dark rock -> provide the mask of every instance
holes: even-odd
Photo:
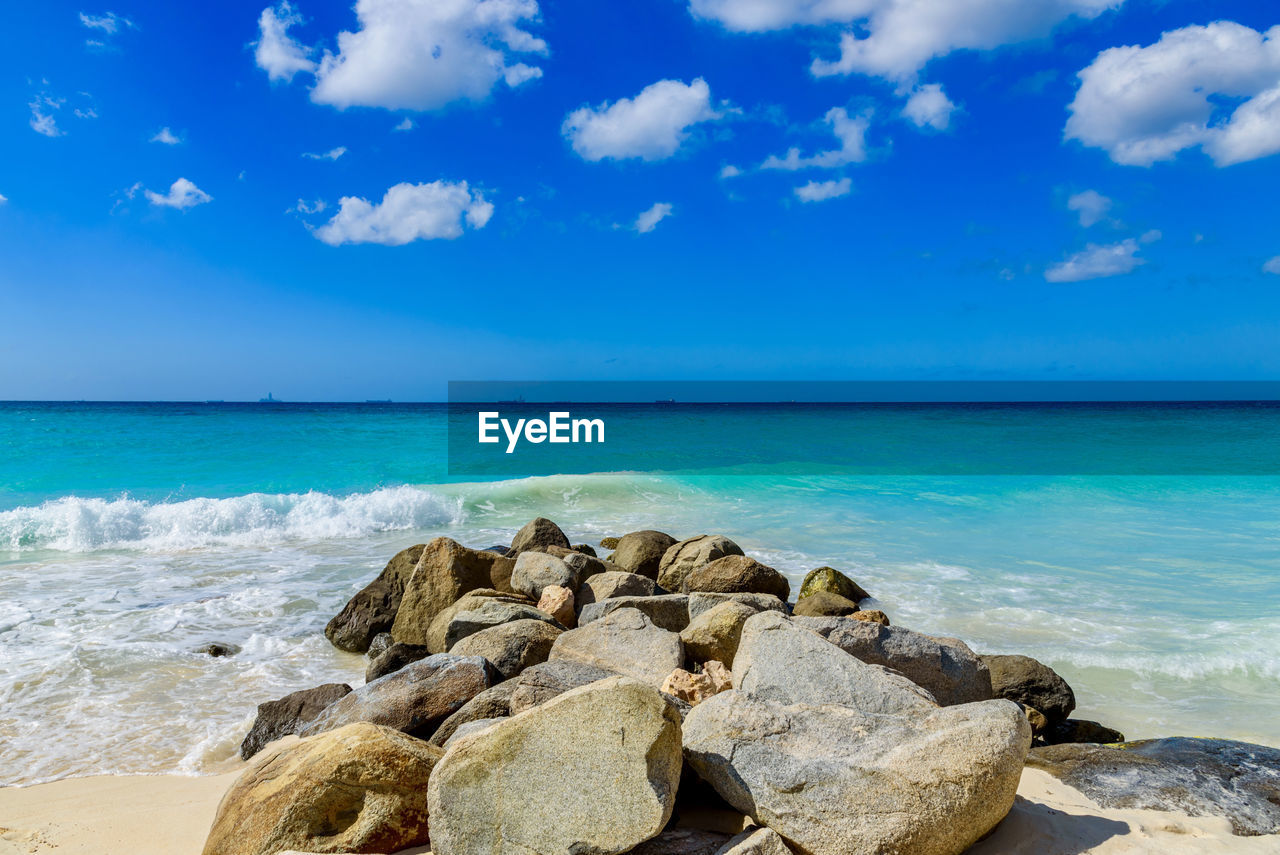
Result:
[[[1223,816],[1230,819],[1235,835],[1250,836],[1280,833],[1280,749],[1227,740],[1177,737],[1133,742],[1114,747],[1083,744],[1063,744],[1031,749],[1026,765],[1046,771],[1079,790],[1105,808],[1175,811],[1194,816]]]
[[[524,526],[513,539],[509,553],[509,557],[515,557],[525,551],[537,551],[546,546],[558,546],[566,549],[570,548],[570,542],[561,529],[553,522],[547,519],[539,517]]]
[[[857,603],[841,595],[820,589],[798,599],[793,609],[793,614],[797,616],[818,617],[838,617],[849,616],[859,611]]]
[[[599,668],[568,661],[550,661],[526,669],[516,680],[511,681],[514,685],[509,704],[509,714],[513,716],[543,703],[565,692],[615,675]]]
[[[572,550],[586,555],[593,558],[598,557],[596,550],[591,546],[587,544],[579,544],[571,547]]]
[[[1011,700],[1023,705],[1032,707],[1044,715],[1051,726],[1065,720],[1075,708],[1075,695],[1067,682],[1048,666],[1030,657],[1018,655],[985,655],[981,658],[990,671],[994,696]]]
[[[520,619],[487,628],[463,638],[451,648],[450,653],[461,656],[481,656],[492,663],[505,680],[515,677],[530,666],[545,662],[556,639],[563,631],[543,620]]]
[[[864,589],[843,573],[830,567],[819,567],[806,575],[797,598],[802,600],[818,592],[823,591],[838,595],[857,603],[871,596]]]
[[[1124,733],[1090,720],[1067,719],[1066,721],[1048,724],[1040,730],[1044,742],[1049,745],[1069,743],[1082,743],[1105,744],[1121,743],[1125,741]]]
[[[616,537],[603,537],[599,544],[602,548],[611,550],[616,549],[619,539]]]
[[[730,593],[756,593],[773,595],[784,601],[789,597],[790,587],[784,576],[776,570],[754,559],[741,555],[727,555],[691,571],[684,579],[682,591],[686,593],[695,592]]]
[[[252,727],[241,744],[240,752],[242,759],[249,759],[267,744],[283,737],[294,734],[318,717],[326,707],[353,691],[349,685],[332,683],[292,693],[277,700],[259,704],[257,708],[257,716]]]
[[[394,643],[375,659],[370,662],[366,669],[365,679],[367,684],[381,677],[394,672],[413,662],[426,658],[431,653],[425,645],[414,645],[398,643]]]
[[[484,547],[481,551],[493,552],[503,557],[508,557],[509,547],[502,545],[493,545],[495,546]]]
[[[589,604],[583,607],[579,615],[579,626],[585,626],[620,609],[633,608],[648,616],[656,626],[675,632],[680,632],[689,625],[688,596],[680,594],[670,594],[661,596],[616,597]]]
[[[233,656],[242,650],[238,645],[222,642],[211,642],[202,645],[194,649],[194,652],[217,658]]]
[[[426,545],[415,545],[399,552],[390,560],[378,577],[354,596],[334,618],[330,620],[325,629],[326,637],[338,648],[349,652],[364,653],[375,635],[390,630],[400,606],[404,591]]]
[[[509,561],[493,553],[469,549],[448,538],[439,537],[426,544],[406,586],[390,632],[398,643],[428,644],[427,635],[433,619],[467,592],[493,585],[494,563]]]
[[[645,530],[629,533],[620,538],[611,559],[613,563],[617,565],[624,571],[639,574],[656,580],[662,559],[667,550],[676,543],[676,539],[665,533],[652,530]]]
[[[518,684],[513,680],[507,680],[482,692],[474,697],[453,714],[443,721],[428,741],[432,744],[442,747],[462,724],[475,721],[509,716],[511,697]]]
[[[378,634],[373,638],[365,655],[370,662],[377,658],[395,643],[389,631]]]

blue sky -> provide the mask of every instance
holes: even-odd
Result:
[[[0,197],[0,399],[252,399],[271,391],[285,400],[441,398],[447,379],[1274,379],[1280,376],[1280,28],[1274,3],[1125,0],[658,0],[641,3],[487,0],[181,4],[108,0],[105,6],[50,2],[13,8],[6,33]]]

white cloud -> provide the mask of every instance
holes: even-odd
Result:
[[[641,213],[635,221],[634,228],[638,233],[643,234],[653,231],[659,222],[672,214],[673,206],[668,203],[655,203],[652,207]]]
[[[7,197],[2,194],[0,194],[0,204],[5,204],[9,201]]]
[[[809,157],[802,156],[798,148],[791,148],[784,157],[770,156],[759,168],[793,171],[810,168],[833,168],[856,162],[866,161],[867,156],[865,138],[872,114],[868,112],[852,118],[844,108],[837,107],[828,111],[824,120],[840,143],[840,148],[819,153]]]
[[[562,125],[562,134],[570,141],[575,152],[587,160],[640,158],[647,161],[661,160],[673,155],[688,137],[693,125],[718,119],[723,115],[712,107],[709,85],[699,77],[689,84],[676,80],[661,80],[646,87],[633,98],[623,98],[613,103],[605,102],[595,108],[583,107],[569,114]]]
[[[164,127],[151,138],[150,141],[167,145],[176,145],[181,143],[181,139],[174,134],[168,126]]]
[[[311,49],[300,44],[288,34],[289,27],[302,23],[302,18],[288,0],[283,0],[277,6],[264,9],[259,18],[260,37],[255,48],[255,63],[266,71],[271,81],[290,81],[299,72],[313,73],[318,65],[310,58]]]
[[[730,30],[738,32],[759,32],[784,29],[797,25],[818,25],[852,21],[866,17],[877,4],[874,0],[690,0],[689,7],[695,17],[718,22]]]
[[[1150,244],[1162,240],[1163,236],[1163,232],[1155,228],[1144,233],[1138,240],[1143,244]]]
[[[1048,268],[1044,275],[1047,281],[1057,283],[1075,282],[1116,276],[1129,273],[1147,262],[1136,256],[1141,246],[1135,239],[1128,239],[1121,242],[1107,245],[1089,244],[1085,249],[1070,256],[1065,260]]]
[[[347,151],[346,146],[338,146],[328,151],[320,153],[302,153],[304,158],[315,160],[320,160],[335,161],[342,157]]]
[[[1262,269],[1266,273],[1280,275],[1280,256],[1276,256],[1265,262]]]
[[[192,182],[184,178],[178,178],[171,186],[167,194],[163,195],[147,189],[144,195],[152,205],[183,210],[212,201],[212,197],[200,189]],[[131,199],[136,189],[129,194]]]
[[[330,245],[365,243],[399,246],[421,239],[454,239],[462,235],[465,227],[482,229],[491,218],[494,208],[479,192],[470,190],[465,181],[455,183],[436,181],[422,184],[400,183],[388,189],[380,203],[374,204],[359,197],[342,197],[338,212],[324,225],[315,230],[316,237]]]
[[[323,212],[327,208],[327,204],[322,200],[318,199],[313,202],[308,202],[300,198],[295,205],[288,210],[287,213],[296,213],[306,215],[311,215]]]
[[[956,105],[948,98],[940,84],[927,84],[914,90],[901,112],[918,127],[930,127],[938,131],[948,130],[952,113],[956,110]]]
[[[735,165],[731,164],[727,164],[719,171],[719,178],[724,179],[729,179],[741,176],[743,174],[741,169]]]
[[[1143,48],[1135,45],[1107,49],[1079,73],[1080,87],[1072,103],[1064,137],[1106,150],[1113,161],[1123,164],[1145,166],[1174,158],[1181,150],[1201,146],[1220,167],[1280,153],[1280,25],[1262,33],[1232,21],[1220,21],[1204,26],[1191,26],[1164,33],[1158,42]]]
[[[542,70],[515,59],[520,54],[546,54],[546,43],[521,27],[539,17],[537,0],[358,0],[354,6],[359,28],[337,34],[337,53],[325,50],[318,64],[310,58],[314,51],[288,36],[288,28],[301,22],[298,13],[285,1],[261,15],[257,62],[274,79],[291,79],[298,71],[316,75],[311,100],[337,107],[367,106],[394,109],[431,110],[459,100],[483,100],[500,81],[513,88],[541,76]]]
[[[136,25],[132,21],[113,12],[108,12],[102,15],[96,16],[81,12],[79,18],[81,24],[87,28],[99,30],[108,35],[113,35],[123,29],[137,29]]]
[[[1091,227],[1104,219],[1113,206],[1113,200],[1091,189],[1072,195],[1068,200],[1067,205],[1068,209],[1078,214],[1080,225],[1087,228]]]
[[[54,113],[62,107],[63,101],[51,98],[45,95],[40,95],[28,104],[31,111],[30,127],[38,133],[50,137],[62,136],[65,132],[58,127]]]
[[[402,121],[393,128],[393,131],[404,132],[412,130],[415,126],[414,120],[406,116]]]
[[[851,191],[852,187],[850,178],[846,177],[838,180],[819,181],[811,181],[804,185],[794,188],[794,194],[802,202],[806,203],[824,201],[848,195]]]

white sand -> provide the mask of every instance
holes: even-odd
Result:
[[[143,776],[81,778],[30,787],[0,789],[0,855],[43,853],[71,855],[199,855],[221,795],[235,778],[235,773],[215,777]],[[1087,797],[1044,772],[1030,769],[1023,771],[1017,803],[1008,818],[989,837],[972,848],[968,855],[1135,855],[1207,855],[1211,853],[1280,855],[1280,836],[1233,837],[1228,820],[1217,818],[1192,818],[1172,812],[1101,809]]]

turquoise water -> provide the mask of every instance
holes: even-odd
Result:
[[[1280,477],[1238,475],[842,475],[834,474],[674,475],[638,471],[477,482],[448,476],[445,408],[439,406],[69,405],[0,403],[0,678],[0,783],[14,783],[106,772],[214,772],[228,767],[258,702],[323,681],[361,681],[363,660],[334,650],[320,634],[325,621],[399,548],[443,533],[477,547],[505,541],[535,514],[556,519],[577,543],[651,526],[679,536],[721,531],[795,580],[820,563],[843,568],[875,595],[894,622],[931,633],[959,636],[983,652],[1024,652],[1052,664],[1076,687],[1081,717],[1097,718],[1135,737],[1181,734],[1226,736],[1280,745],[1280,578]],[[850,411],[822,417],[866,436],[901,430],[907,415]],[[1223,409],[1183,408],[1175,412],[1134,411],[1134,422],[1191,421],[1193,430],[1221,430]],[[799,446],[815,440],[811,420],[773,419],[767,428]],[[760,429],[760,414],[744,408],[721,416],[742,437]],[[190,651],[212,639],[242,646],[238,656],[214,660]],[[1240,412],[1260,442],[1278,432],[1261,430],[1277,410]],[[665,468],[661,424],[651,431],[649,468]],[[1229,472],[1246,472],[1264,449],[1242,445]],[[1024,409],[1021,419],[1054,419]]]

